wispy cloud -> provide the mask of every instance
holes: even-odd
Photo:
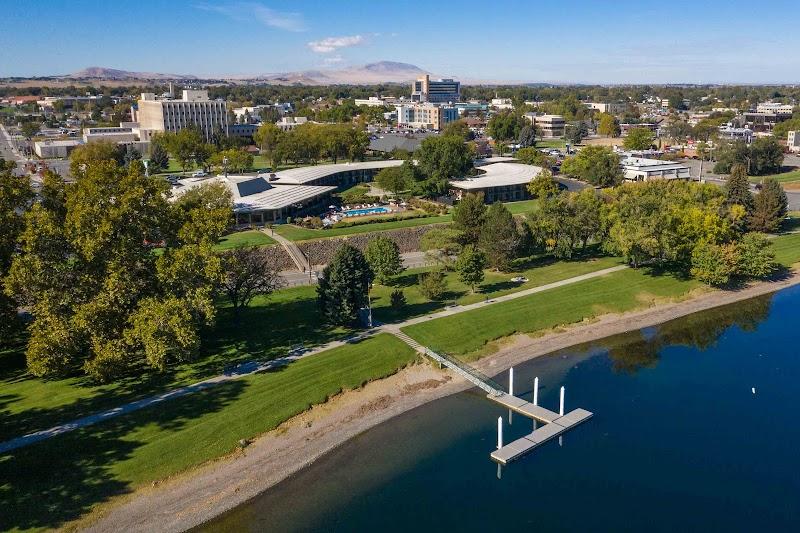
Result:
[[[193,5],[197,9],[220,14],[238,22],[242,22],[250,20],[255,20],[268,27],[295,32],[301,32],[306,30],[306,24],[302,14],[295,12],[286,12],[278,11],[256,2],[233,2],[235,3],[217,4],[202,3]]]
[[[330,37],[321,40],[308,42],[307,45],[312,51],[319,53],[330,53],[342,48],[356,46],[364,42],[364,38],[360,35],[354,35],[352,36]]]

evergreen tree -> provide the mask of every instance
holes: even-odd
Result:
[[[151,153],[148,165],[148,169],[151,174],[157,172],[167,169],[169,164],[169,157],[167,152],[160,142],[154,142],[152,146]]]
[[[478,242],[487,211],[483,193],[468,193],[464,195],[456,206],[453,213],[453,223],[456,229],[464,233],[465,242],[474,244]]]
[[[332,261],[325,268],[317,288],[318,302],[321,311],[326,321],[335,325],[346,325],[351,326],[357,323],[359,309],[368,306],[368,291],[373,279],[373,273],[370,267],[361,251],[345,243],[337,251]]]
[[[726,204],[729,207],[733,205],[740,205],[745,208],[746,213],[748,216],[752,214],[754,203],[753,197],[750,190],[750,186],[746,168],[744,165],[737,164],[732,167],[725,186]]]
[[[520,130],[518,141],[520,148],[534,147],[536,142],[536,134],[535,127],[531,125],[524,125]]]
[[[768,233],[777,231],[786,215],[788,202],[786,194],[779,182],[773,178],[768,178],[764,180],[761,192],[755,197],[753,209],[749,221],[749,225],[752,231]]]
[[[513,216],[507,208],[499,201],[490,206],[486,213],[485,221],[481,229],[479,242],[480,248],[486,252],[489,264],[499,270],[506,270],[517,252],[520,239]]]

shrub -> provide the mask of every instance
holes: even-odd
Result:
[[[390,297],[390,303],[392,308],[398,309],[403,307],[406,303],[406,297],[401,289],[396,289],[391,292]]]
[[[435,270],[427,273],[423,273],[418,276],[418,283],[420,292],[426,297],[431,300],[439,300],[444,297],[446,290],[445,274],[439,270]]]

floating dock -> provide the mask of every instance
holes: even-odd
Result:
[[[529,402],[513,395],[513,367],[509,371],[509,393],[501,392],[487,395],[488,399],[508,408],[510,413],[515,412],[533,420],[545,424],[541,427],[536,428],[529,434],[506,445],[503,444],[503,424],[502,417],[498,417],[498,440],[497,449],[490,454],[491,459],[504,466],[530,452],[537,447],[593,417],[593,413],[580,408],[564,413],[565,388],[561,386],[559,412],[557,413],[549,410],[538,405],[538,378],[534,379],[533,402]]]

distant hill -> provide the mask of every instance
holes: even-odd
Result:
[[[174,80],[197,79],[197,77],[192,75],[185,75],[169,74],[146,72],[136,72],[100,67],[89,67],[82,70],[64,76],[64,78],[75,79],[92,79],[115,80]]]
[[[392,83],[405,83],[413,80],[422,75],[429,73],[417,66],[406,63],[387,61],[381,61],[361,66],[357,66],[340,69],[322,70],[313,70],[283,73],[268,74],[252,77],[241,77],[241,79],[250,79],[285,84],[326,85],[333,84],[365,84]]]

